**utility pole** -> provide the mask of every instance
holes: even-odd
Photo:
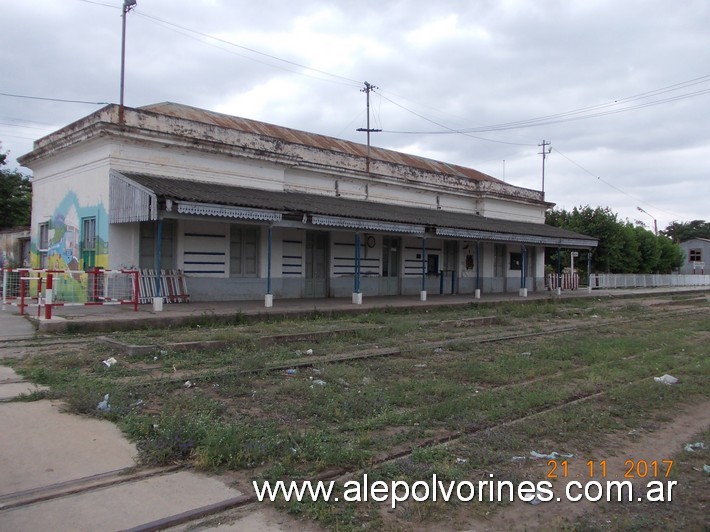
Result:
[[[542,147],[542,151],[538,154],[542,155],[542,190],[543,198],[544,200],[545,184],[545,164],[546,156],[551,152],[551,148],[546,148],[551,145],[544,140],[538,146]]]
[[[136,6],[137,2],[136,0],[124,0],[122,8],[122,34],[121,57],[120,93],[119,122],[123,125],[124,109],[124,92],[125,70],[126,28],[126,14]]]
[[[379,87],[372,85],[366,81],[364,83],[365,88],[360,91],[366,93],[367,117],[367,128],[358,128],[357,131],[367,133],[367,144],[366,167],[366,172],[369,173],[370,171],[370,132],[380,132],[382,129],[370,129],[370,93],[375,89],[379,89]]]

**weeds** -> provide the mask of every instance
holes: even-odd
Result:
[[[439,327],[440,322],[484,315],[480,307],[432,310],[423,312],[384,309],[354,316],[314,315],[306,319],[277,319],[254,325],[238,314],[229,328],[208,315],[199,318],[188,328],[115,334],[121,341],[162,345],[174,341],[219,340],[230,344],[219,349],[169,350],[156,355],[131,358],[118,355],[119,363],[107,370],[101,363],[103,352],[80,346],[52,356],[35,355],[16,365],[17,370],[33,381],[51,387],[45,396],[62,398],[71,411],[110,418],[137,444],[143,464],[188,462],[206,470],[257,469],[264,479],[302,478],[335,468],[367,468],[371,478],[420,480],[435,473],[440,479],[471,479],[493,469],[503,478],[522,478],[524,471],[510,461],[512,455],[529,453],[533,443],[591,451],[611,435],[655,422],[685,403],[706,397],[710,362],[706,349],[707,312],[657,319],[656,310],[635,301],[616,306],[589,299],[582,302],[541,301],[524,305],[505,303],[484,311],[501,319],[501,324],[480,329]],[[386,517],[372,504],[280,503],[280,507],[334,529],[409,528],[413,522],[430,524],[458,510],[442,504],[408,505]],[[606,326],[494,343],[479,343],[483,337],[547,329],[551,325],[594,324],[594,316],[613,318]],[[401,356],[327,363],[327,356],[343,353],[358,354],[375,346],[402,346]],[[305,340],[260,346],[261,337],[297,333],[328,333]],[[311,347],[316,361],[290,372],[265,370],[271,364],[296,364]],[[669,372],[681,379],[682,386],[660,386],[651,377]],[[110,394],[110,411],[100,412],[95,408],[105,394]],[[407,459],[379,464],[388,455],[411,452]],[[495,511],[497,507],[472,506],[473,513]],[[431,441],[454,438],[448,445],[431,447]]]

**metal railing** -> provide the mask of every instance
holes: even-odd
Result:
[[[710,287],[710,275],[674,274],[591,274],[591,289],[639,288],[668,287],[681,287],[704,286]]]

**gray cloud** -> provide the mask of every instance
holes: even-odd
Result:
[[[381,88],[372,98],[374,125],[388,131],[441,131],[418,114],[451,128],[469,128],[519,121],[594,106],[710,75],[710,6],[705,0],[690,0],[671,5],[660,0],[598,1],[424,1],[374,2],[267,1],[257,2],[139,0],[137,10],[128,15],[126,101],[131,107],[169,100],[362,142],[365,136],[354,131],[365,124],[364,96],[359,90],[366,79]],[[539,142],[546,138],[554,149],[547,161],[546,192],[548,199],[568,208],[583,204],[609,206],[622,217],[652,223],[635,209],[639,204],[658,218],[660,228],[674,219],[710,219],[707,156],[710,151],[710,93],[624,112],[518,129],[472,134],[498,143],[467,136],[379,133],[372,140],[380,146],[411,151],[479,169],[520,186],[540,188]],[[120,54],[120,1],[10,0],[4,4],[0,49],[3,72],[0,92],[88,101],[118,101]],[[31,149],[31,140],[92,112],[97,106],[0,97],[0,139],[15,157]],[[606,111],[710,89],[710,77],[695,85],[597,110]],[[330,77],[205,37],[209,35],[341,77]]]

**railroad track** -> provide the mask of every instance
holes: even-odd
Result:
[[[691,309],[683,308],[656,309],[650,314],[631,319],[595,319],[589,322],[562,326],[551,324],[536,324],[534,328],[522,331],[509,326],[483,335],[460,331],[447,340],[423,342],[417,341],[405,342],[390,352],[383,351],[372,356],[396,356],[404,352],[425,350],[445,346],[506,342],[533,337],[562,334],[586,330],[597,330],[630,323],[650,323],[680,316],[707,313],[709,307],[699,307]],[[654,374],[648,374],[632,382],[616,383],[603,390],[577,395],[554,405],[543,405],[533,411],[495,423],[485,424],[466,430],[454,430],[382,453],[367,465],[369,469],[407,458],[416,450],[450,444],[479,433],[496,431],[566,408],[599,398],[615,390],[650,379]],[[33,493],[17,493],[0,497],[0,511],[75,494],[102,489],[114,483],[140,481],[145,477],[170,473],[176,467],[152,469],[119,478],[119,474],[109,474],[105,478],[81,479],[62,485],[49,486]],[[169,383],[206,377],[216,378],[238,374],[283,370],[286,366],[293,367],[363,361],[372,357],[345,353],[337,356],[295,360],[293,364],[289,363],[249,370],[209,370],[162,377],[158,381]],[[257,501],[254,493],[241,496],[140,525],[131,529],[137,531],[160,530],[224,512],[233,508],[249,505]],[[0,358],[4,350],[31,349],[41,351],[60,350],[93,342],[98,335],[84,335],[78,338],[39,337],[31,339],[8,340],[0,343]],[[618,361],[606,361],[508,384],[480,389],[482,393],[494,393],[509,389],[530,386],[546,380],[583,373],[604,364],[612,364]],[[332,470],[311,480],[345,481],[363,475],[364,469]],[[660,349],[650,349],[625,359],[642,359]],[[141,385],[140,377],[126,384]],[[154,377],[149,383],[156,384]]]

